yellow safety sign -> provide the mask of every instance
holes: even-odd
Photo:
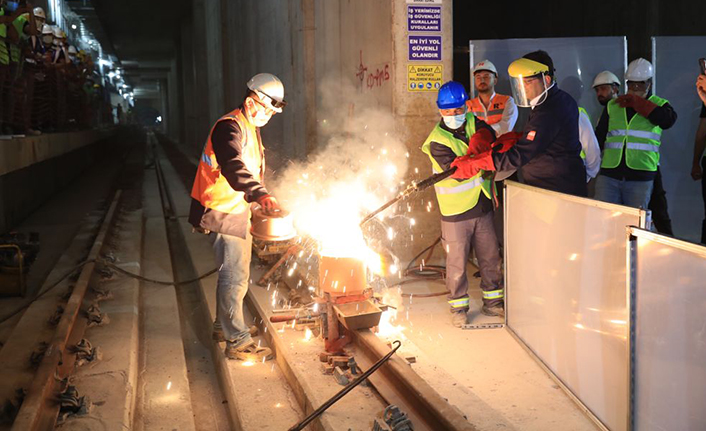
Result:
[[[407,89],[412,92],[427,91],[438,91],[442,84],[442,64],[408,64],[408,82]]]

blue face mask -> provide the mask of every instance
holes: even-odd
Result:
[[[453,130],[460,128],[466,120],[466,114],[458,114],[460,115],[447,116],[443,116],[442,118],[447,127]]]
[[[16,11],[17,10],[19,6],[19,2],[7,2],[6,7],[7,11],[12,12]]]

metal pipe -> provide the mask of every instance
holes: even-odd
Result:
[[[289,429],[289,431],[300,431],[307,425],[349,392],[355,387],[365,380],[386,362],[398,349],[401,345],[400,340],[396,340],[392,343],[397,345],[388,353],[364,373],[345,387],[299,423]]]
[[[421,191],[451,176],[456,171],[456,167],[451,167],[451,168],[442,172],[433,175],[417,183],[413,182],[406,189],[401,192],[394,198],[390,200],[377,209],[366,216],[360,223],[361,227],[378,214],[399,201],[405,198],[413,193]]]

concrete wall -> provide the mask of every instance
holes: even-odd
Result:
[[[38,208],[55,193],[68,185],[104,152],[111,150],[100,145],[112,132],[85,131],[42,135],[37,137],[0,141],[0,160],[2,164],[0,171],[0,233],[7,232]]]
[[[178,80],[181,117],[184,127],[179,134],[181,142],[198,153],[214,120],[240,104],[245,94],[247,80],[258,72],[274,73],[283,80],[288,105],[284,114],[275,116],[262,133],[267,150],[268,166],[278,169],[289,159],[303,159],[324,145],[326,136],[325,119],[345,113],[352,116],[369,108],[381,109],[393,116],[392,125],[407,147],[410,157],[409,175],[418,179],[430,173],[429,161],[419,149],[439,116],[434,104],[436,92],[415,93],[408,91],[407,76],[407,3],[403,0],[194,0],[192,13],[182,27],[178,66],[180,73],[171,73],[169,78]],[[439,232],[438,212],[426,212],[426,204],[430,199],[437,208],[433,190],[412,201],[417,220],[415,236],[424,237],[415,243],[413,249],[422,248],[435,239]],[[443,43],[442,60],[444,81],[452,78],[452,0],[445,0],[442,5]],[[342,93],[340,99],[330,97],[332,88],[353,88],[354,98]],[[172,126],[169,134],[176,135],[176,127]]]

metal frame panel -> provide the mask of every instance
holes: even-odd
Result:
[[[674,236],[698,243],[701,236],[701,222],[704,217],[704,207],[701,198],[701,187],[699,182],[692,181],[689,175],[693,155],[694,139],[700,120],[699,116],[702,103],[695,90],[695,82],[700,71],[696,59],[706,56],[706,36],[657,36],[652,38],[652,60],[655,72],[653,80],[653,93],[660,97],[667,99],[678,115],[678,119],[672,127],[663,131],[660,149],[660,167],[669,205],[669,211],[674,229]]]
[[[628,265],[632,270],[627,284],[632,294],[630,305],[630,429],[647,430],[677,429],[682,430],[706,430],[706,370],[703,365],[706,360],[706,345],[704,333],[706,324],[706,247],[672,238],[634,227],[627,227]]]
[[[600,429],[627,430],[629,379],[627,305],[616,299],[620,309],[611,310],[617,315],[626,315],[620,319],[610,319],[610,312],[599,308],[592,309],[594,324],[582,324],[581,313],[595,298],[584,298],[588,305],[581,303],[580,298],[552,307],[544,307],[547,303],[561,299],[559,294],[542,296],[542,286],[534,292],[534,285],[550,285],[553,277],[566,277],[559,285],[568,289],[583,285],[583,290],[576,288],[580,294],[590,295],[594,288],[594,275],[581,276],[597,269],[590,264],[616,253],[611,246],[624,244],[625,226],[632,224],[649,226],[649,212],[643,210],[572,196],[506,181],[504,203],[506,306],[506,328],[595,423]],[[556,259],[548,265],[546,261],[530,262],[542,258],[548,247],[560,249],[570,243],[573,238],[587,243],[582,247],[581,257],[570,255],[571,264]],[[605,370],[607,375],[625,376],[624,382],[616,385],[625,393],[623,411],[607,402],[602,405],[595,402],[606,394],[615,393],[612,380],[597,382]],[[518,255],[530,263],[517,261],[516,241],[520,241],[520,246],[532,247],[533,252]],[[615,369],[615,360],[608,352],[591,359],[594,353],[612,350],[620,352],[620,363]],[[627,263],[622,254],[617,260],[600,261],[606,265],[615,262],[614,272]],[[607,228],[603,222],[611,224],[616,237],[608,238],[600,233]],[[603,293],[609,286],[604,286],[606,279],[613,280],[614,273],[605,273],[599,286]],[[558,316],[562,310],[572,308],[577,312],[572,314],[576,324],[565,316]],[[610,321],[621,321],[622,327],[612,329],[612,333],[603,326]],[[536,223],[537,227],[521,232],[514,232],[521,224]],[[546,214],[540,214],[545,220],[543,230],[537,214],[545,211],[555,211],[550,221]],[[516,199],[523,208],[515,215],[512,207]],[[531,194],[522,200],[514,197],[517,192]],[[522,271],[522,279],[515,280],[513,271]],[[569,340],[557,340],[571,332],[575,335]],[[527,290],[527,284],[534,278],[538,282]],[[624,224],[616,225],[613,219],[624,218]],[[573,328],[558,327],[570,320]],[[565,264],[570,267],[567,272],[558,267]],[[576,346],[572,351],[562,348],[569,345]],[[554,339],[554,343],[548,346],[545,339]],[[529,313],[533,320],[529,320],[521,313]],[[598,390],[591,392],[591,385],[598,385]],[[597,350],[576,352],[598,346]],[[556,218],[559,209],[567,212]],[[620,395],[615,395],[615,402],[620,403]],[[625,285],[618,280],[619,289]]]

